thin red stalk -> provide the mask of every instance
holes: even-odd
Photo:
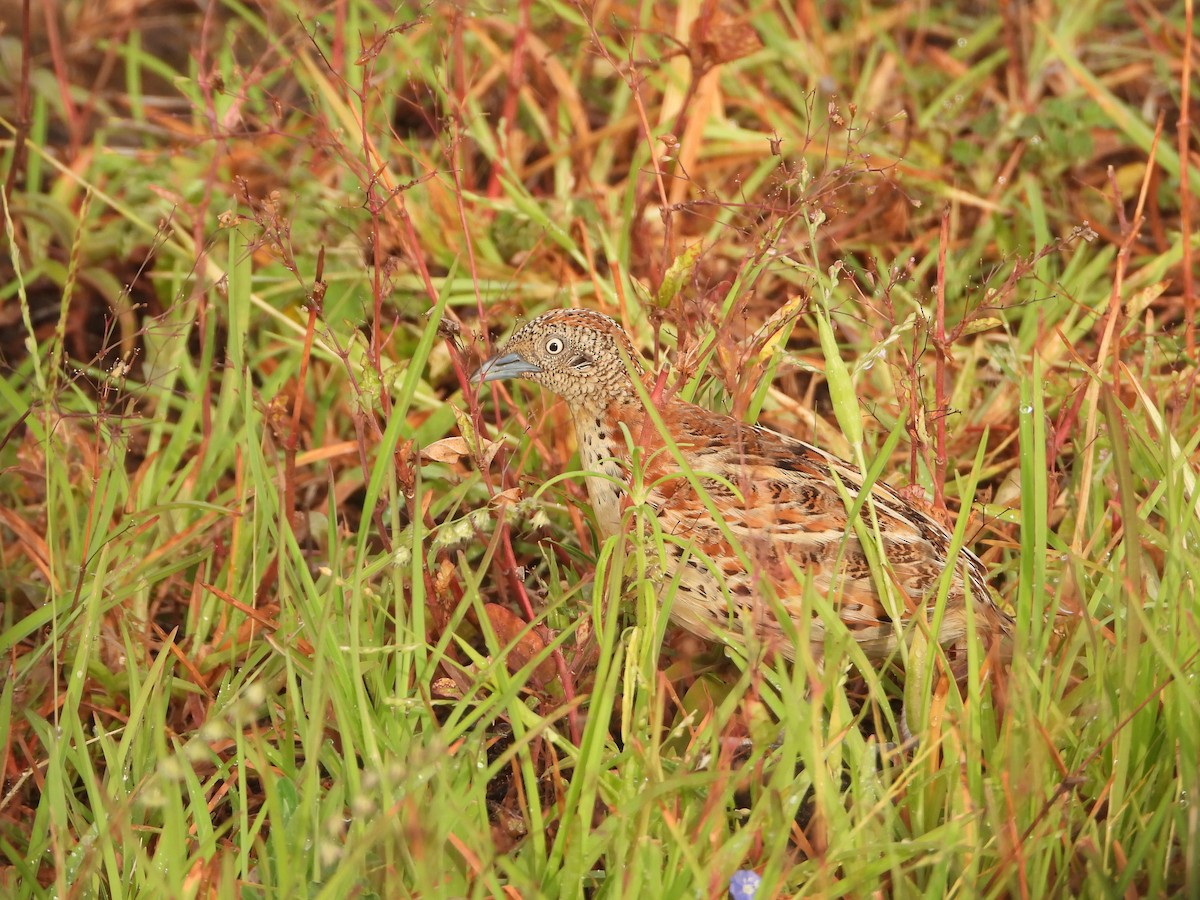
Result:
[[[507,89],[501,112],[502,121],[506,132],[503,140],[497,141],[497,157],[492,166],[486,193],[489,198],[494,199],[499,197],[501,193],[500,173],[504,169],[511,138],[517,127],[518,104],[520,91],[524,84],[525,46],[530,26],[530,0],[521,0],[518,7],[518,19],[513,38]]]
[[[910,479],[913,484],[919,483],[919,461],[925,448],[922,442],[920,423],[921,418],[920,377],[918,362],[922,353],[921,343],[922,339],[918,329],[912,329],[912,346],[907,364],[909,385],[908,392],[908,418],[907,429],[910,439]]]
[[[946,206],[941,217],[937,271],[936,306],[933,341],[935,352],[935,410],[934,415],[935,437],[935,454],[932,474],[933,480],[934,506],[940,510],[945,510],[944,489],[948,457],[947,446],[946,419],[949,409],[946,397],[946,360],[948,351],[945,326],[946,258],[949,236],[950,207]]]
[[[334,7],[334,23],[330,55],[330,64],[336,73],[344,71],[346,38],[347,0],[336,0]]]
[[[17,174],[23,167],[26,140],[31,121],[31,95],[29,90],[30,76],[30,58],[32,53],[31,36],[30,0],[24,0],[22,7],[22,21],[21,25],[22,43],[22,52],[18,90],[17,114],[15,123],[14,146],[11,166],[6,179],[5,192],[10,199],[15,189]]]
[[[1193,0],[1185,0],[1185,41],[1180,79],[1181,89],[1180,115],[1177,126],[1178,153],[1181,167],[1179,179],[1180,185],[1183,283],[1185,318],[1185,343],[1188,356],[1194,359],[1197,351],[1196,336],[1197,301],[1193,263],[1190,185],[1189,181],[1190,167],[1189,145],[1190,133],[1189,109],[1190,103],[1190,80],[1195,22]]]
[[[202,22],[197,57],[198,84],[204,101],[204,111],[215,145],[209,161],[208,171],[204,181],[204,194],[194,214],[192,224],[192,238],[196,253],[194,270],[202,276],[205,270],[205,258],[207,254],[206,221],[221,163],[227,154],[227,143],[216,114],[211,83],[206,74],[209,40],[216,14],[216,4],[209,4]],[[193,279],[193,297],[196,303],[197,333],[200,344],[200,357],[206,355],[208,338],[207,322],[209,293],[203,277]],[[212,433],[212,392],[213,380],[205,378],[203,382],[203,391],[201,401],[201,440],[197,450],[198,459],[205,460]]]
[[[641,132],[648,147],[655,182],[662,206],[660,211],[664,222],[663,252],[660,275],[666,272],[672,258],[673,236],[673,218],[670,211],[669,195],[656,152],[655,137],[643,102],[640,88],[641,82],[632,47],[630,47],[627,72],[622,75],[630,90],[641,127]],[[580,4],[579,9],[585,18],[592,36],[593,46],[619,74],[621,68],[608,50],[595,25],[589,9]],[[635,205],[634,223],[641,222],[645,208],[649,201],[649,192],[644,192]]]
[[[482,296],[479,287],[479,277],[470,221],[464,198],[464,189],[460,176],[459,154],[462,144],[456,133],[453,143],[452,151],[454,155],[449,173],[454,182],[454,193],[462,236],[462,243],[466,256],[476,301],[477,311],[480,323],[486,325],[486,316]]]
[[[325,250],[323,245],[318,251],[313,286],[308,297],[308,319],[293,399],[292,421],[284,443],[285,455],[285,492],[284,511],[289,527],[294,527],[295,505],[295,468],[307,376],[315,334],[315,327],[322,311],[325,288],[323,277]]]
[[[56,15],[57,4],[49,3],[44,6],[44,16],[47,36],[55,74],[59,89],[60,98],[70,134],[70,155],[73,159],[80,151],[83,138],[81,121],[78,109],[72,99],[69,68],[66,58]]]
[[[366,191],[371,223],[372,275],[372,330],[370,346],[371,361],[381,378],[380,401],[385,414],[391,410],[390,392],[383,386],[381,345],[383,301],[383,269],[385,261],[381,241],[381,214],[388,200],[380,202],[376,198],[381,165],[373,149],[369,123],[369,99],[371,92],[370,86],[374,75],[374,62],[380,45],[376,44],[370,53],[364,49],[359,58],[368,57],[361,67],[361,89],[352,89],[359,102],[360,143],[364,168],[367,174]]]

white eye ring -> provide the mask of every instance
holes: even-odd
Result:
[[[557,336],[553,336],[546,341],[545,348],[548,353],[552,355],[557,355],[563,352],[565,348],[565,342]]]

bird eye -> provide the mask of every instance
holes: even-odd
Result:
[[[550,337],[546,342],[545,347],[547,352],[552,355],[560,354],[565,348],[565,343],[560,337]]]

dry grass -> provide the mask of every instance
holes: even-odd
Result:
[[[1199,184],[1192,3],[1090,0],[1073,4],[644,4],[380,7],[362,0],[197,7],[163,0],[0,4],[0,151],[5,237],[0,293],[0,887],[9,895],[723,896],[736,869],[762,873],[762,896],[1200,896],[1200,706],[1197,689],[1200,529],[1194,217]],[[964,527],[1021,626],[1012,672],[971,675],[965,693],[936,689],[921,753],[880,768],[869,738],[890,728],[892,680],[769,665],[696,645],[667,626],[652,540],[596,542],[590,521],[563,406],[524,387],[476,398],[465,376],[518,316],[576,304],[615,314],[685,395],[866,461]]]

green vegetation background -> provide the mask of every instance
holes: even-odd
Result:
[[[759,871],[763,896],[1200,896],[1200,590],[1196,320],[1197,70],[1192,2],[972,3],[429,3],[0,2],[0,672],[0,891],[7,896],[721,897],[736,869]],[[962,698],[921,667],[928,701],[917,752],[881,766],[876,736],[894,735],[895,675],[849,674],[835,646],[823,671],[698,646],[668,627],[652,541],[595,541],[563,406],[524,385],[475,396],[464,376],[520,316],[570,304],[612,313],[695,400],[819,443],[928,498],[983,556],[1021,631],[1011,672],[973,671]]]

